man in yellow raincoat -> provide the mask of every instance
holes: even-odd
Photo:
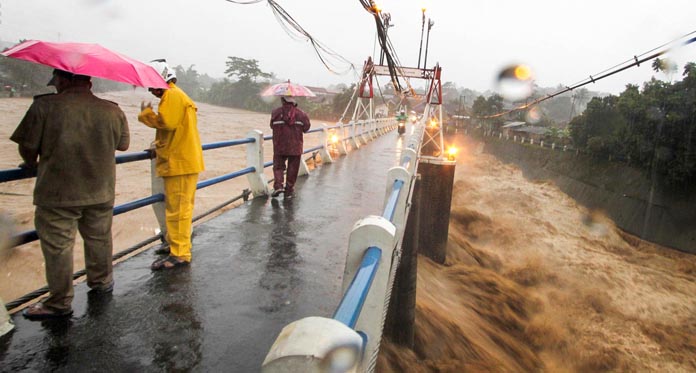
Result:
[[[165,60],[155,60],[151,64],[162,76],[169,85],[169,89],[148,89],[152,94],[161,99],[157,114],[153,111],[151,103],[142,104],[138,120],[148,126],[156,129],[155,149],[156,153],[156,170],[158,175],[164,179],[165,201],[166,239],[170,246],[170,252],[168,256],[152,263],[151,270],[169,269],[188,264],[191,260],[191,230],[196,186],[199,173],[204,170],[204,164],[201,143],[197,126],[197,106],[177,85],[175,72],[167,65]]]

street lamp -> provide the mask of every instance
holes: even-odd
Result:
[[[422,51],[422,45],[424,32],[425,18],[425,14],[426,8],[424,7],[420,10],[422,10],[422,28],[420,42],[419,52],[418,65],[417,67],[420,68],[421,55]]]
[[[423,68],[425,69],[427,65],[428,46],[429,42],[429,36],[431,28],[434,26],[434,21],[433,21],[430,19],[428,19],[428,30],[426,40],[426,45],[424,61]]]

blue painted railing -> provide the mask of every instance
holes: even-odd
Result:
[[[160,193],[154,195],[115,206],[113,212],[114,216],[156,203],[164,201],[164,195]],[[12,169],[0,170],[0,183],[24,179],[31,178],[36,176],[36,169],[20,168],[14,168]],[[247,167],[247,168],[223,175],[202,181],[197,184],[197,189],[200,189],[248,174],[253,173],[257,171],[255,167]],[[144,151],[122,154],[115,156],[115,163],[120,164],[144,160],[149,160],[155,157],[154,151],[149,150]],[[202,145],[202,150],[207,150],[223,148],[252,143],[256,141],[254,138],[244,138],[205,144]],[[39,239],[35,230],[28,230],[15,235],[12,240],[14,246],[22,245]],[[306,133],[318,132],[328,129],[340,128],[350,126],[348,125],[336,125],[329,127],[321,127],[310,130]],[[311,153],[324,148],[324,145],[320,145],[304,150],[303,154]],[[271,161],[264,163],[264,168],[272,166],[274,162]],[[265,140],[273,140],[273,135],[267,135],[262,138]],[[348,140],[345,137],[342,141]],[[356,135],[362,135],[362,132]]]
[[[355,326],[376,273],[379,267],[382,251],[380,248],[372,246],[366,250],[358,270],[334,314],[333,319],[341,322],[351,328]]]

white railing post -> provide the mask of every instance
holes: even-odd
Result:
[[[344,352],[346,347],[354,351],[354,365],[348,372],[355,372],[362,345],[362,338],[357,332],[337,320],[320,317],[308,317],[291,323],[284,327],[267,354],[261,369],[261,373],[318,372],[346,371],[331,369],[333,365],[331,359],[335,355],[331,352],[342,350]],[[347,364],[342,359],[346,356],[335,356],[339,363]]]
[[[0,337],[6,334],[14,328],[14,324],[11,321],[2,298],[0,298]]]
[[[367,346],[365,346],[365,355],[360,372],[366,371],[376,357],[382,337],[382,331],[386,314],[385,303],[386,296],[389,289],[390,275],[392,268],[392,256],[396,242],[396,226],[381,216],[370,215],[356,222],[348,240],[348,252],[346,256],[346,266],[343,275],[343,285],[341,293],[345,293],[359,268],[365,251],[372,246],[380,248],[382,252],[378,269],[366,298],[354,329],[359,330],[367,334]]]
[[[322,130],[321,135],[321,143],[323,144],[323,148],[319,150],[319,154],[321,157],[322,163],[332,163],[333,161],[329,151],[330,141],[329,131],[325,123],[321,123]]]
[[[298,176],[310,175],[310,171],[308,167],[304,158],[304,153],[301,157],[300,165],[298,173]]]
[[[247,137],[255,139],[255,141],[247,144],[247,167],[255,167],[255,172],[246,175],[252,192],[255,197],[269,194],[269,190],[264,171],[264,148],[263,144],[264,142],[263,133],[259,130],[253,130],[247,133]]]
[[[337,131],[341,134],[337,143],[338,151],[340,155],[345,155],[347,154],[346,141],[348,141],[348,138],[346,138],[345,133],[346,133],[344,124],[340,122],[336,123],[339,127],[340,131]]]
[[[410,161],[408,165],[407,170],[410,175],[414,175],[417,164],[418,154],[414,149],[408,148],[403,148],[401,154],[402,164],[404,159],[408,157]]]
[[[369,136],[366,130],[366,121],[364,120],[360,120],[359,122],[361,131],[360,138],[361,142],[366,145],[369,142],[368,137]]]
[[[164,183],[163,178],[157,175],[156,166],[155,146],[153,142],[149,150],[154,157],[150,159],[151,171],[151,191],[152,195],[159,194],[165,194]],[[166,239],[166,220],[165,216],[166,208],[165,201],[153,203],[152,208],[155,216],[158,223],[159,229],[163,239]]]
[[[556,144],[554,143],[552,143],[552,148],[551,146],[552,150],[556,150],[555,149]]]
[[[351,146],[353,150],[358,149],[360,146],[359,142],[357,138],[357,126],[356,121],[352,121],[349,123],[350,127],[350,131],[351,135],[350,138]]]

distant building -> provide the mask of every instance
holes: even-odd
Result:
[[[317,87],[305,86],[309,89],[317,96],[313,97],[308,97],[307,99],[312,102],[319,103],[331,103],[336,95],[341,92],[332,91],[322,87]]]
[[[380,104],[375,107],[374,113],[375,117],[382,118],[387,117],[389,114],[389,109],[387,105],[383,104]]]
[[[516,121],[518,122],[505,122],[501,129],[504,136],[514,136],[511,132],[518,128],[526,126],[526,122],[522,122]]]
[[[535,141],[539,141],[543,140],[545,136],[549,131],[549,129],[545,127],[529,126],[522,126],[518,127],[514,127],[509,131],[513,132],[511,136],[516,136],[527,139],[532,139]]]

